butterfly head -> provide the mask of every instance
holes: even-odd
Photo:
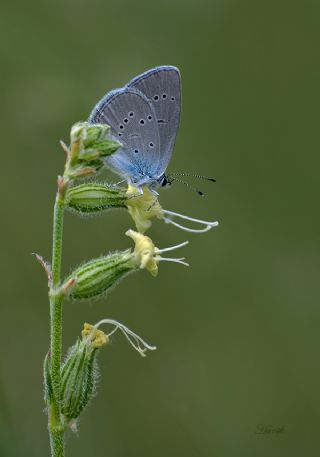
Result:
[[[165,188],[170,187],[174,179],[167,175],[164,174],[160,176],[157,181],[160,186]]]

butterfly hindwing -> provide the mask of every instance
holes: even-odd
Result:
[[[149,177],[155,178],[159,167],[160,155],[160,142],[158,126],[156,114],[152,105],[146,96],[137,89],[125,86],[123,89],[117,89],[107,94],[96,106],[93,110],[89,118],[89,122],[102,123],[106,123],[110,125],[112,133],[124,146],[111,156],[106,159],[107,163],[112,169],[125,178],[130,178],[134,182],[148,181]]]

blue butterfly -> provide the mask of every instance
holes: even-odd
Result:
[[[118,151],[106,159],[107,166],[127,181],[140,189],[144,184],[152,189],[158,186],[166,186],[172,182],[165,172],[171,158],[179,125],[181,106],[181,81],[179,69],[173,66],[160,66],[147,71],[136,77],[122,88],[113,90],[105,95],[94,108],[89,117],[89,123],[105,123],[111,126],[111,134],[124,145]]]

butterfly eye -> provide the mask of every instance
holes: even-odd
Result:
[[[152,149],[154,146],[155,145],[151,142],[150,141],[149,145]]]
[[[140,122],[141,125],[144,125],[145,123],[144,119],[141,119]]]
[[[135,148],[134,153],[138,153],[139,152],[137,148],[136,150]]]
[[[165,99],[167,98],[167,94],[163,93],[165,94],[162,94],[162,98]]]
[[[159,98],[159,96],[158,95],[154,95],[154,97],[153,97],[156,102]]]
[[[175,97],[172,96],[171,99],[171,101],[175,101]]]
[[[124,123],[128,123],[128,119],[126,117],[124,120]]]
[[[129,117],[133,117],[134,116],[134,112],[129,112]]]
[[[149,121],[152,120],[152,116],[151,115],[147,115],[149,116],[147,117]]]

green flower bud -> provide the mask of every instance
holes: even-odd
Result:
[[[123,145],[120,142],[110,136],[110,127],[106,124],[90,124],[87,122],[78,122],[71,127],[70,142],[70,149],[64,143],[60,143],[68,156],[65,172],[65,176],[72,179],[79,177],[88,176],[93,174],[103,166],[103,158],[112,154]]]
[[[68,207],[81,213],[92,213],[114,208],[125,208],[128,197],[124,189],[98,184],[89,183],[69,188],[66,194],[66,203]]]
[[[73,423],[79,416],[94,395],[98,376],[97,354],[100,348],[107,344],[108,340],[108,336],[100,330],[89,324],[84,324],[84,328],[82,332],[82,340],[78,340],[75,345],[70,348],[65,361],[62,367],[61,376],[61,388],[60,392],[61,398],[61,411],[65,418],[66,423],[73,425]]]
[[[80,299],[95,298],[103,294],[127,274],[136,269],[136,264],[133,255],[130,250],[126,250],[126,251],[113,253],[106,256],[94,259],[84,264],[72,272],[66,282],[73,277],[75,280],[75,284],[71,291],[69,296],[74,299]]]
[[[87,122],[79,122],[72,127],[71,132],[71,144],[76,143],[78,144],[78,159],[88,161],[95,160],[99,158],[108,156],[114,153],[122,144],[118,141],[110,137],[110,127],[106,124],[90,124]]]

